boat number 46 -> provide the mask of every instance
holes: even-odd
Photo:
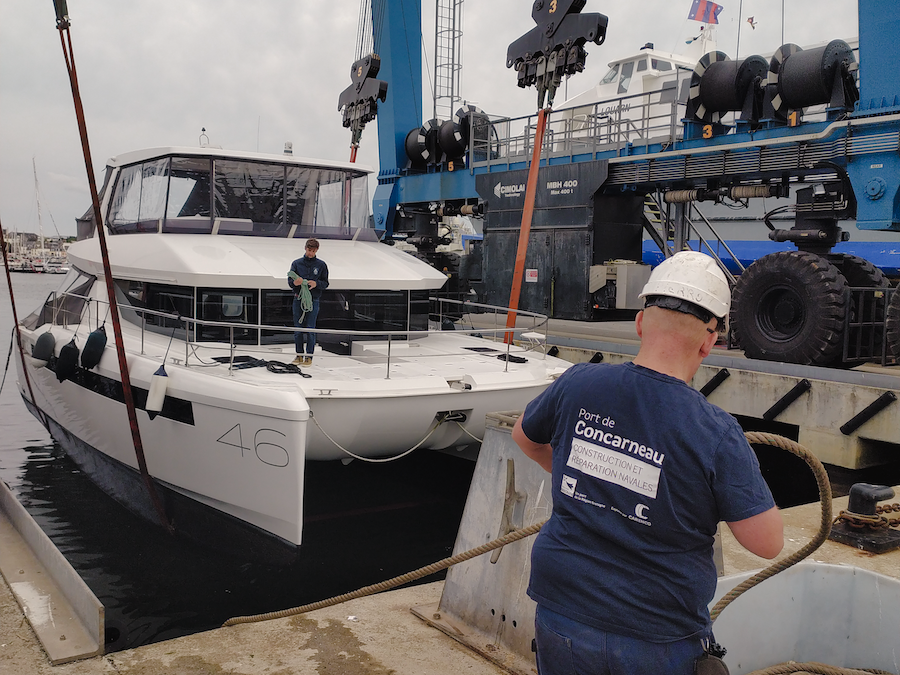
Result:
[[[289,462],[289,452],[280,444],[286,436],[281,432],[271,429],[260,429],[253,434],[252,447],[248,447],[244,442],[241,424],[237,424],[216,440],[220,443],[241,449],[242,458],[246,453],[253,453],[262,462],[268,465],[278,467],[286,467]]]

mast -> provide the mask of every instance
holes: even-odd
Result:
[[[35,198],[37,207],[37,211],[39,230],[39,254],[43,259],[45,246],[44,244],[44,240],[42,224],[42,218],[39,188],[38,179],[36,171],[36,164],[34,156],[32,159],[35,190]]]

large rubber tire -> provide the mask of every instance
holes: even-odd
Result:
[[[882,271],[872,263],[865,259],[851,254],[841,253],[831,253],[826,257],[836,266],[844,277],[850,287],[872,287],[881,288],[890,286],[890,281]]]
[[[888,306],[886,320],[887,344],[888,348],[895,358],[900,359],[900,287],[892,295],[891,299]]]
[[[876,325],[853,328],[850,338],[851,345],[858,342],[859,348],[851,347],[851,352],[855,352],[855,356],[880,360],[884,334],[881,324],[885,321],[885,306],[883,298],[876,298],[870,294],[861,295],[857,292],[851,292],[848,310],[850,323],[869,322]],[[838,269],[845,279],[849,288],[889,288],[891,283],[881,270],[869,261],[855,255],[843,253],[830,253],[827,257]],[[858,358],[852,359],[847,363],[843,363],[843,353],[840,353],[832,365],[836,367],[850,367],[859,363]]]
[[[739,278],[733,291],[731,315],[732,330],[748,358],[762,359],[807,365],[829,365],[841,354],[845,318],[849,304],[849,291],[846,281],[835,266],[820,256],[802,251],[785,251],[764,256],[749,266]]]

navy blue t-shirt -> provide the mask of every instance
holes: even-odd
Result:
[[[708,632],[710,620],[707,608],[717,584],[712,545],[718,521],[737,522],[773,508],[774,500],[760,473],[758,461],[736,420],[681,380],[630,363],[621,365],[579,364],[567,370],[556,382],[528,405],[522,419],[522,429],[531,441],[552,444],[552,517],[534,541],[529,595],[539,604],[573,619],[604,630],[652,642],[669,642]]]

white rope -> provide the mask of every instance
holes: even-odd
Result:
[[[457,421],[457,424],[462,430],[465,433],[477,442],[482,443],[484,439],[480,439],[475,436],[464,427],[461,423]]]
[[[339,449],[351,457],[365,462],[376,463],[384,463],[400,459],[411,453],[420,447],[434,432],[443,421],[443,419],[436,419],[432,427],[421,441],[409,449],[394,457],[380,458],[368,458],[357,455],[348,450],[342,446],[329,435],[321,426],[310,410],[310,417],[321,432]]]

